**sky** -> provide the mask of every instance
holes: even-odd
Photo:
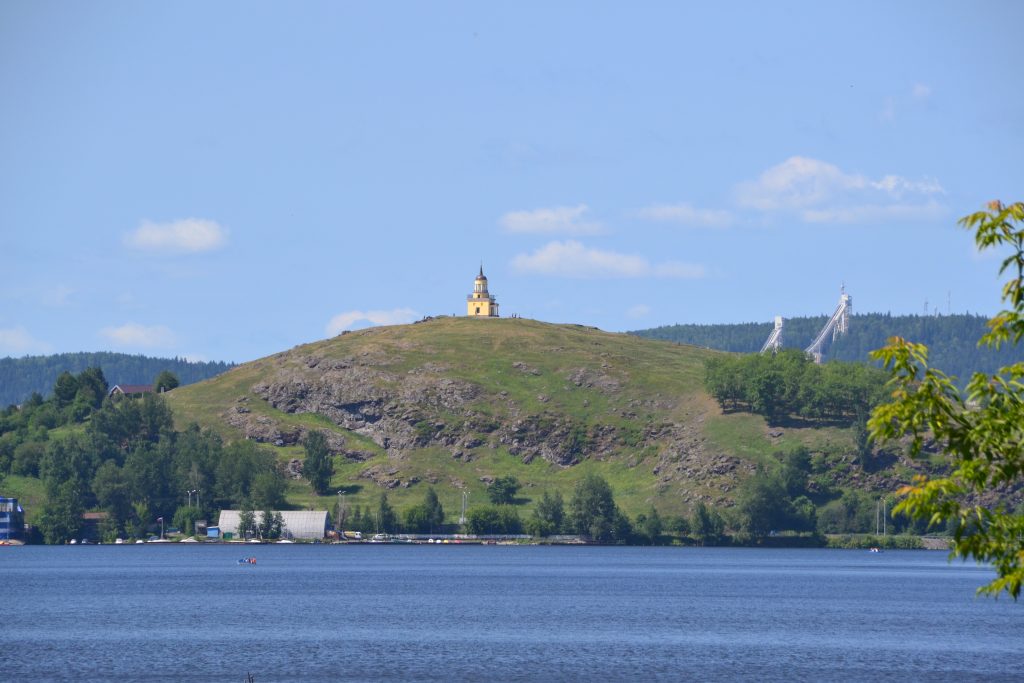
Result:
[[[367,325],[407,323],[429,315],[461,315],[481,262],[503,314],[624,331],[680,323],[729,323],[832,313],[844,284],[856,312],[993,314],[1000,309],[999,255],[978,252],[957,219],[995,200],[1024,200],[1024,54],[1018,45],[1024,2],[535,2],[531,3],[0,2],[0,356],[103,350],[242,362]]]

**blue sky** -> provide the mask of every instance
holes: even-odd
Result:
[[[925,307],[990,314],[999,309],[998,259],[977,253],[956,219],[994,199],[1023,200],[1024,58],[1016,33],[1024,18],[1024,2],[795,3],[81,3],[7,2],[0,12],[0,356],[99,349],[242,362],[358,326],[412,321],[426,315],[461,313],[481,259],[503,313],[619,331],[677,323],[742,322],[832,312],[844,282],[858,312],[921,313]]]

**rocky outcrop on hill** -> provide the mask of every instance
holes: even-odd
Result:
[[[585,420],[546,408],[533,412],[510,397],[507,391],[488,393],[479,384],[452,376],[450,364],[429,361],[401,372],[394,368],[394,357],[366,354],[335,359],[310,354],[276,366],[224,415],[226,421],[250,439],[281,446],[301,443],[307,429],[283,424],[266,413],[252,411],[252,401],[263,402],[269,407],[286,414],[316,414],[349,431],[367,437],[387,453],[395,455],[426,447],[446,448],[457,460],[472,462],[482,449],[503,449],[527,463],[539,458],[561,467],[570,467],[588,458],[603,460],[627,449],[640,449],[655,443],[663,453],[688,452],[697,460],[701,444],[670,425],[648,426],[639,430],[620,423],[636,417],[635,409],[672,406],[671,402],[627,400],[608,422],[603,414]],[[613,374],[610,364],[602,363],[600,367],[573,367],[559,373],[565,390],[613,397],[621,390],[622,378]],[[354,459],[365,459],[367,453],[347,449],[344,438],[333,434],[328,444],[333,452]],[[543,371],[528,363],[513,360],[510,371],[529,378],[542,377]],[[384,487],[397,486],[392,476],[373,469],[366,476]],[[538,393],[535,400],[544,407],[551,397]],[[685,474],[685,468],[666,469],[676,474]]]

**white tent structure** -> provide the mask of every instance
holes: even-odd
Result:
[[[281,514],[284,523],[281,538],[314,539],[323,539],[331,525],[328,511],[272,511]],[[240,510],[221,510],[219,520],[219,526],[221,534],[230,533],[237,535],[240,521]],[[263,516],[262,511],[255,511],[255,522],[261,525]]]

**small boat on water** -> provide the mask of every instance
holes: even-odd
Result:
[[[869,552],[874,553],[881,553],[884,551],[879,547],[871,547],[870,549],[869,547]]]
[[[237,561],[237,564],[242,565],[255,565],[257,561],[255,557],[249,557],[245,558],[242,558]]]

